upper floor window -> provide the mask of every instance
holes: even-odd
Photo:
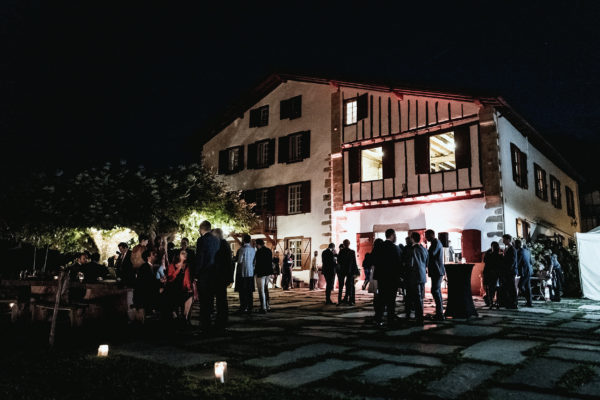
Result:
[[[257,190],[256,197],[256,209],[259,211],[268,211],[269,207],[269,198],[270,192],[268,188],[264,189],[261,189]]]
[[[269,147],[269,141],[262,141],[257,144],[257,166],[264,166],[268,165]]]
[[[247,169],[265,168],[275,163],[275,139],[265,139],[248,145],[248,162]]]
[[[387,141],[376,147],[362,148],[354,147],[343,153],[348,162],[348,179],[350,183],[372,181],[386,179],[395,177],[395,142]]]
[[[530,240],[529,239],[530,231],[530,224],[526,221],[524,219],[518,218],[516,220],[516,227],[517,237],[524,239],[526,241]]]
[[[558,208],[558,209],[562,208],[561,194],[561,190],[560,181],[555,177],[551,175],[550,174],[551,196],[551,201],[554,207]]]
[[[361,166],[362,172],[361,176],[363,181],[370,181],[383,179],[383,147],[375,147],[361,150]]]
[[[565,186],[566,205],[567,209],[567,214],[571,217],[575,218],[575,210],[574,195],[572,190],[567,186]]]
[[[279,163],[285,163],[298,162],[310,157],[310,131],[303,132],[298,132],[279,138]]]
[[[219,152],[219,174],[228,174],[237,172],[243,169],[244,163],[244,146],[236,146]]]
[[[414,140],[414,148],[415,170],[416,174],[424,174],[470,168],[472,163],[471,136],[471,128],[475,125],[462,125],[454,127],[451,131],[447,131],[433,135],[427,135],[425,134],[416,136]]]
[[[268,125],[269,117],[269,107],[270,106],[267,105],[251,110],[250,111],[250,116],[249,127],[260,127]]]
[[[510,147],[511,153],[511,159],[513,180],[514,180],[517,186],[526,189],[528,188],[527,169],[527,155],[519,150],[517,146],[511,143]]]
[[[368,95],[366,92],[365,94],[352,98],[348,99],[344,101],[344,125],[348,126],[354,124],[368,116]]]
[[[538,164],[534,164],[534,172],[536,183],[535,188],[536,196],[545,201],[548,201],[547,184],[546,175],[546,171],[542,169]]]
[[[302,184],[293,184],[288,186],[288,214],[294,214],[302,212]]]
[[[454,132],[448,132],[437,135],[433,135],[429,137],[430,163],[430,172],[436,172],[456,169],[456,160],[455,149]]]
[[[301,117],[302,100],[302,96],[300,95],[284,100],[280,101],[280,120],[287,119],[295,119]]]

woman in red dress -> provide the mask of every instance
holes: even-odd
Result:
[[[181,250],[178,255],[175,256],[174,261],[168,268],[166,293],[171,306],[171,310],[178,314],[180,309],[183,308],[183,316],[187,322],[189,317],[193,299],[192,297],[193,293],[192,284],[190,276],[190,266],[187,259],[187,254],[186,250]]]

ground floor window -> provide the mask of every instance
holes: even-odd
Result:
[[[517,218],[516,223],[516,229],[517,237],[521,238],[525,240],[529,240],[530,226],[530,224],[523,219],[519,218]]]
[[[293,256],[294,256],[294,268],[301,268],[302,266],[302,240],[300,239],[289,239],[288,242],[288,248]]]

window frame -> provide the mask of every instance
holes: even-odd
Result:
[[[300,214],[303,213],[302,200],[303,200],[302,187],[302,183],[301,182],[297,183],[287,184],[287,214],[290,215]],[[292,190],[294,187],[296,190],[296,196],[292,199]],[[294,209],[292,212],[292,206],[294,203]]]
[[[511,163],[512,176],[516,186],[526,190],[528,190],[528,177],[527,158],[527,154],[520,150],[520,148],[513,143],[510,143]]]
[[[382,142],[378,144],[371,146],[364,147],[359,149],[360,150],[359,154],[360,160],[359,158],[360,178],[360,182],[372,182],[381,181],[384,179],[383,176],[383,151],[384,151]],[[371,150],[376,148],[381,148],[382,153],[381,160],[381,167],[380,165],[381,173],[381,178],[365,180],[364,177],[363,169],[364,165],[363,160],[363,152],[366,151]]]
[[[434,133],[428,135],[427,139],[429,150],[428,162],[429,168],[429,174],[437,174],[447,172],[458,171],[458,166],[456,152],[456,148],[455,129],[449,129],[441,132]],[[452,169],[435,171],[431,170],[431,138],[435,136],[439,136],[450,132],[452,132],[455,146],[453,153],[454,155],[454,168]]]
[[[265,168],[269,166],[269,145],[270,139],[267,139],[256,142],[256,168]],[[261,160],[261,156],[264,156],[264,160]],[[264,149],[261,151],[261,147]]]
[[[287,247],[294,256],[294,264],[293,269],[297,270],[302,268],[302,246],[303,238],[301,237],[295,237],[293,238],[287,238]],[[292,247],[291,244],[292,242],[296,242],[300,245],[294,247],[294,249],[300,250],[297,254],[292,251]]]
[[[567,215],[573,218],[576,218],[575,207],[574,194],[573,190],[569,187],[565,185],[566,207],[567,211]]]
[[[548,201],[548,194],[547,175],[546,171],[542,167],[536,163],[534,163],[535,188],[536,196],[540,199],[544,201]]]
[[[343,103],[344,110],[343,111],[344,125],[345,127],[352,126],[357,124],[359,120],[358,117],[358,97],[352,97],[354,98],[345,99]],[[355,104],[353,113],[355,117],[355,118],[354,122],[348,123],[347,124],[348,106],[349,103],[353,103]]]
[[[550,192],[551,202],[554,207],[558,209],[562,209],[562,200],[561,185],[560,180],[558,180],[555,176],[551,175],[550,176]],[[555,195],[556,192],[556,197]]]
[[[242,146],[235,146],[226,149],[227,155],[227,168],[226,173],[231,174],[240,171],[243,167],[241,164],[241,158]],[[236,164],[232,166],[230,165],[231,157],[232,152],[234,152],[237,151],[237,153]]]
[[[288,135],[288,163],[300,162],[304,159],[303,156],[303,147],[302,149],[303,141],[303,132],[299,132]],[[294,154],[294,142],[296,146],[296,154]]]
[[[251,128],[268,126],[269,120],[269,105],[264,105],[250,110],[250,114],[249,127]],[[256,113],[254,116],[251,114]]]

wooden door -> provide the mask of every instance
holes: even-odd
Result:
[[[462,256],[466,261],[470,263],[474,263],[481,262],[482,255],[481,248],[481,231],[474,229],[467,229],[462,231],[461,245],[462,251]]]
[[[375,233],[371,232],[367,232],[365,233],[357,233],[357,261],[361,274],[361,279],[364,279],[364,272],[362,269],[362,265],[364,258],[366,254],[372,251]]]

